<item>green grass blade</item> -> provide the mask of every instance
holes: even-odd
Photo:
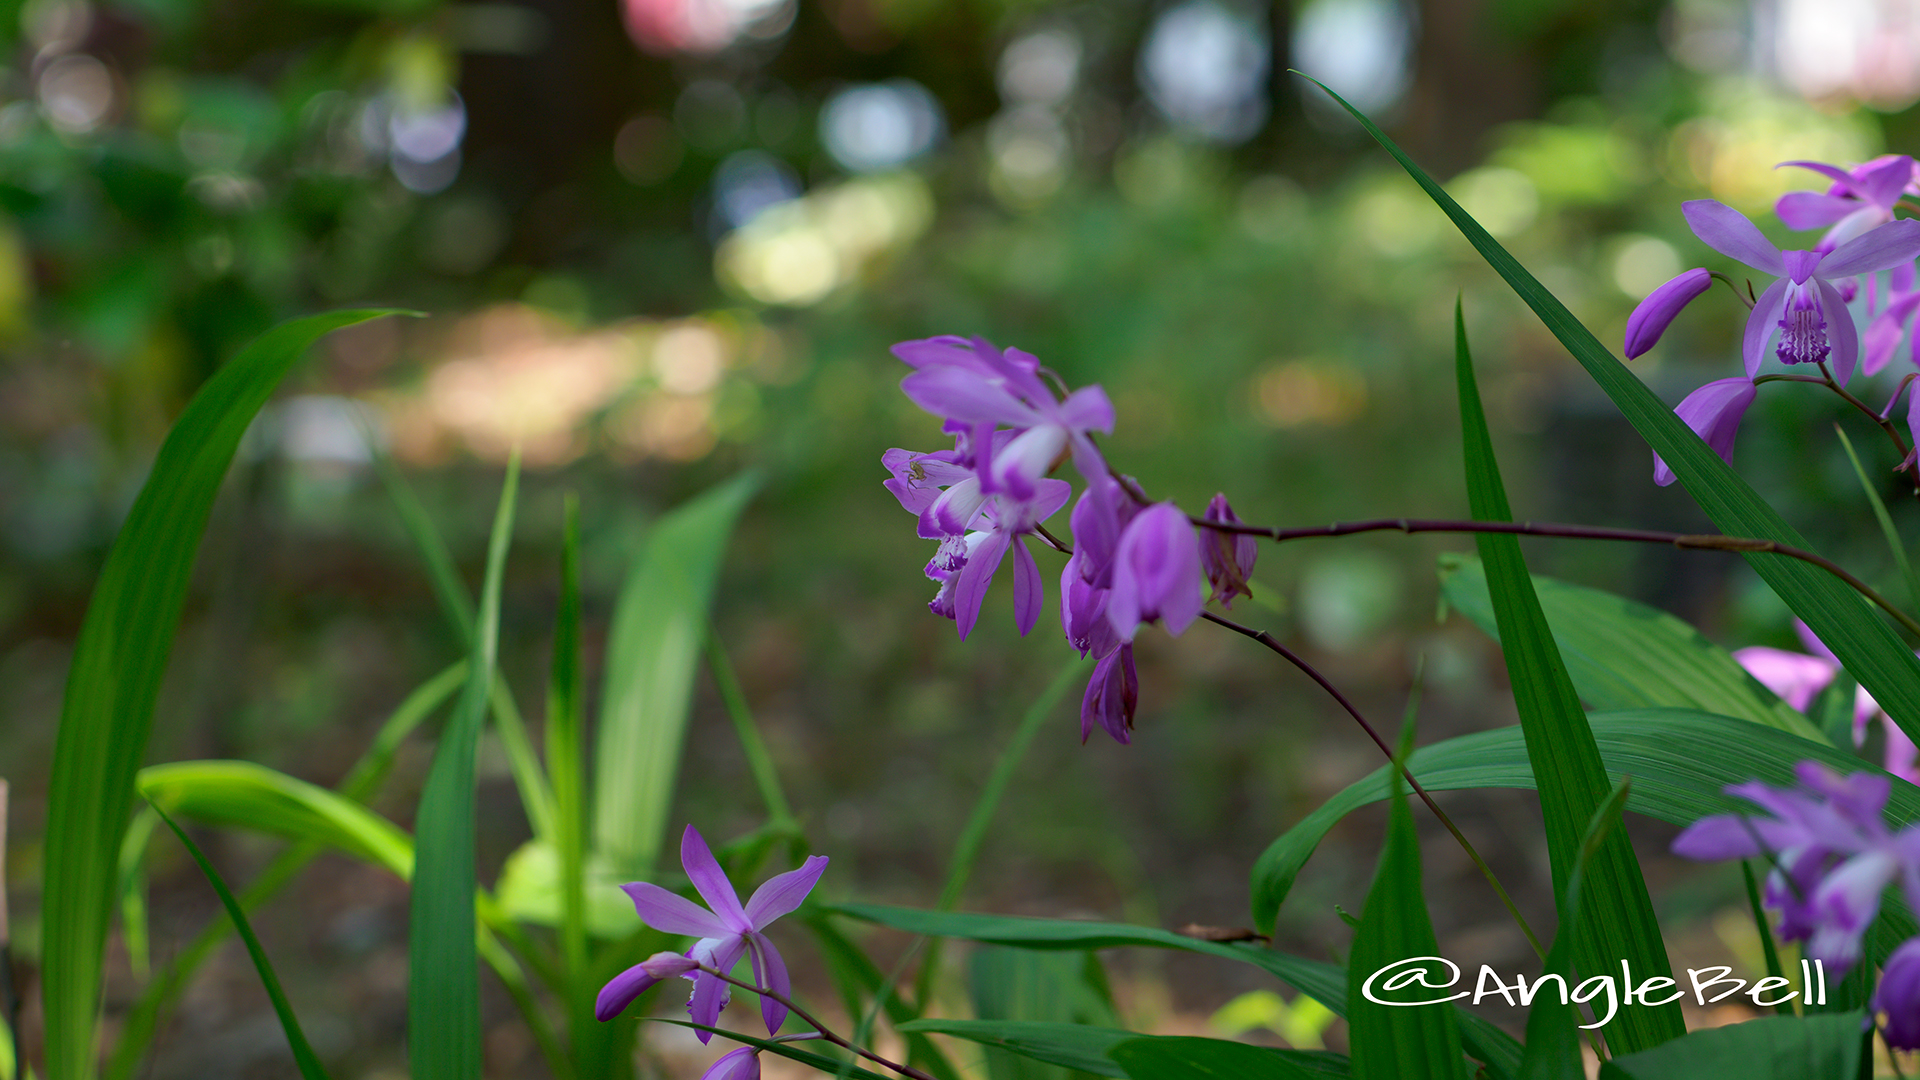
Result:
[[[1836,423],[1835,431],[1846,453],[1883,534],[1884,538],[1908,589],[1908,603],[1920,611],[1920,575],[1916,573],[1886,506],[1876,490],[1844,430]]]
[[[770,824],[776,827],[794,826],[796,821],[779,779],[776,766],[760,734],[734,670],[716,633],[710,627],[707,639],[709,664],[724,705],[733,724],[756,787],[769,814]]]
[[[748,473],[727,482],[660,519],[634,564],[617,600],[609,638],[594,779],[594,840],[612,868],[629,879],[648,877],[667,832],[667,817],[677,774],[694,673],[708,625],[708,610],[728,537],[739,514],[760,481]]]
[[[1576,935],[1569,931],[1581,923],[1581,890],[1587,870],[1605,838],[1620,827],[1630,788],[1628,781],[1622,778],[1595,812],[1583,836],[1580,852],[1564,892],[1557,899],[1558,924],[1561,929],[1545,960],[1543,975],[1558,975],[1569,986],[1576,985],[1573,950]],[[1579,1009],[1538,997],[1526,1021],[1526,1047],[1518,1080],[1584,1080],[1585,1070],[1579,1047]]]
[[[1510,681],[1541,800],[1551,867],[1557,895],[1565,892],[1586,825],[1606,799],[1611,786],[1592,733],[1536,595],[1515,535],[1483,534],[1477,537]],[[1624,960],[1649,977],[1669,977],[1671,970],[1645,881],[1630,843],[1623,832],[1614,834],[1596,857],[1587,879],[1586,919],[1576,928],[1574,952],[1578,968],[1590,974],[1607,972]],[[1474,379],[1461,306],[1456,305],[1456,362],[1469,494],[1476,520],[1509,521],[1511,516]],[[1677,1002],[1628,1011],[1615,1022],[1613,1038],[1629,1052],[1654,1046],[1686,1032]]]
[[[890,1020],[906,1039],[909,1052],[909,1061],[941,1080],[960,1080],[960,1074],[925,1034],[909,1030],[908,1025],[915,1022],[919,1010],[895,991],[891,981],[861,949],[816,908],[806,907],[800,914],[808,928],[814,933],[819,950],[841,995],[849,1015],[872,1014],[861,1005],[864,999],[884,1000],[882,1007]],[[865,1020],[862,1026],[871,1028],[871,1020]]]
[[[372,450],[377,471],[406,531],[420,554],[435,596],[450,629],[463,649],[470,647],[474,620],[472,600],[460,578],[446,544],[424,507],[377,439],[369,438],[366,443]]]
[[[1330,1055],[1277,1049],[1197,1036],[1165,1036],[1131,1039],[1114,1047],[1110,1056],[1125,1069],[1130,1080],[1216,1080],[1227,1077],[1269,1080],[1322,1080],[1359,1074],[1348,1071],[1348,1063]]]
[[[1691,708],[1751,721],[1811,739],[1826,740],[1820,729],[1750,675],[1731,654],[1678,618],[1657,609],[1605,592],[1534,574],[1534,588],[1579,697],[1595,710],[1659,707]],[[1480,559],[1445,553],[1439,558],[1441,589],[1445,602],[1498,640],[1498,628]]]
[[[1603,1063],[1600,1080],[1765,1080],[1842,1080],[1860,1075],[1864,1016],[1854,1013],[1797,1018],[1774,1016],[1698,1031],[1662,1047]]]
[[[1397,767],[1391,777],[1391,809],[1385,846],[1352,945],[1348,972],[1347,1003],[1352,1071],[1357,1080],[1421,1080],[1425,1078],[1465,1079],[1464,1062],[1453,1008],[1445,1004],[1406,1006],[1383,1004],[1365,990],[1375,973],[1414,958],[1439,956],[1438,944],[1422,893],[1421,863],[1416,832]],[[1404,761],[1411,743],[1412,723],[1405,725],[1396,762]]]
[[[554,802],[553,840],[559,871],[561,952],[567,981],[566,1006],[570,1041],[577,1047],[590,1040],[595,989],[590,982],[586,890],[586,827],[583,759],[584,691],[581,652],[581,593],[579,575],[579,510],[577,497],[569,491],[564,500],[561,583],[550,668],[545,731],[547,770]]]
[[[327,1074],[312,1050],[284,993],[272,966],[240,906],[222,878],[193,841],[162,809],[155,805],[155,811],[186,848],[216,892],[243,941],[285,1033],[295,1061],[304,1080],[326,1080]]]
[[[421,797],[416,822],[416,859],[409,924],[408,1053],[414,1080],[477,1080],[481,1073],[479,991],[476,951],[475,880],[475,774],[478,740],[494,679],[502,576],[512,532],[519,468],[517,453],[509,465],[494,524],[465,687],[441,739]]]
[[[1112,1052],[1124,1044],[1135,1044],[1119,1056],[1143,1067],[1140,1076],[1222,1076],[1327,1078],[1350,1076],[1345,1056],[1321,1051],[1283,1050],[1235,1042],[1180,1036],[1143,1036],[1135,1032],[1106,1027],[1054,1022],[937,1019],[918,1020],[901,1026],[901,1031],[947,1035],[1097,1076],[1128,1077]],[[1191,1065],[1213,1066],[1215,1071],[1195,1073],[1178,1071]]]
[[[356,801],[257,764],[243,761],[215,760],[170,763],[144,768],[137,776],[138,791],[157,809],[212,825],[231,827],[325,846],[386,869],[405,880],[413,870],[413,842],[404,831]]]
[[[213,920],[144,986],[138,999],[122,1020],[120,1036],[106,1069],[107,1080],[128,1080],[135,1075],[163,1016],[184,989],[194,973],[225,939],[232,924],[229,920]],[[400,743],[463,683],[467,664],[463,659],[412,691],[382,726],[376,737],[336,790],[345,797],[361,804],[375,791],[389,771]],[[243,911],[253,911],[285,887],[323,846],[315,841],[303,841],[279,853],[238,895]],[[407,863],[411,865],[410,837]]]
[[[346,311],[295,320],[269,330],[209,379],[174,423],[101,571],[72,658],[49,783],[43,901],[43,1005],[45,1017],[45,1062],[49,1080],[80,1080],[93,1072],[104,947],[116,891],[117,854],[134,798],[133,778],[144,756],[158,690],[173,642],[195,556],[216,495],[243,433],[280,381],[317,339],[332,330],[394,312]]]
[[[1606,348],[1534,277],[1367,117],[1327,90],[1407,171],[1605,392],[1655,452],[1660,454],[1708,517],[1724,534],[1763,538],[1806,549],[1810,546],[1797,532]],[[1826,572],[1802,561],[1756,552],[1745,557],[1756,572],[1836,655],[1908,735],[1920,738],[1920,662],[1879,617],[1863,611],[1859,596]]]
[[[1005,792],[1034,739],[1075,680],[1085,675],[1085,661],[1075,657],[1057,674],[1025,712],[1011,741],[1001,752],[973,808],[950,857],[945,883],[935,905],[938,910],[950,910],[958,903]],[[916,981],[916,999],[928,1001],[942,953],[939,939],[930,941]]]

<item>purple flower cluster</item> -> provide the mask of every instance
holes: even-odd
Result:
[[[1732,656],[1751,674],[1793,708],[1804,713],[1815,698],[1832,683],[1842,668],[1835,656],[1802,621],[1794,619],[1794,629],[1808,652],[1804,654],[1759,645],[1736,650]],[[1920,784],[1920,748],[1887,716],[1866,688],[1856,685],[1852,728],[1853,740],[1856,748],[1864,744],[1870,723],[1880,720],[1885,740],[1883,767],[1888,773],[1912,783]]]
[[[1045,600],[1041,574],[1024,538],[1044,534],[1044,524],[1072,498],[1071,484],[1049,475],[1069,459],[1086,484],[1069,518],[1073,546],[1060,582],[1062,629],[1073,648],[1097,661],[1081,710],[1083,741],[1097,725],[1122,744],[1128,742],[1139,691],[1132,644],[1140,626],[1157,620],[1177,636],[1201,614],[1203,572],[1223,604],[1247,592],[1257,547],[1251,537],[1207,530],[1204,543],[1186,514],[1171,502],[1149,503],[1111,471],[1091,436],[1111,433],[1116,418],[1109,398],[1097,384],[1056,396],[1057,379],[1030,353],[996,347],[983,339],[944,336],[898,343],[892,352],[914,369],[901,383],[912,402],[940,418],[954,448],[929,452],[889,449],[881,461],[891,475],[884,485],[917,520],[919,536],[939,543],[924,572],[938,586],[930,610],[954,621],[963,640],[976,624],[990,581],[1011,550],[1014,566],[1015,624],[1023,636],[1037,624]],[[1224,496],[1215,496],[1203,520],[1238,524]]]
[[[1681,856],[1702,860],[1765,857],[1775,862],[1764,891],[1764,904],[1780,916],[1779,932],[1785,940],[1805,942],[1806,954],[1842,972],[1862,958],[1862,939],[1877,914],[1884,889],[1899,880],[1911,909],[1920,910],[1920,824],[1890,832],[1882,817],[1892,781],[1888,777],[1864,772],[1842,777],[1818,762],[1805,761],[1796,768],[1799,788],[1781,790],[1755,781],[1729,787],[1727,791],[1759,806],[1769,816],[1717,815],[1698,820],[1676,837],[1671,849]],[[1904,943],[1889,956],[1872,1003],[1873,1011],[1885,1015],[1882,1031],[1891,1047],[1920,1049],[1920,937]]]
[[[1834,181],[1827,193],[1794,192],[1777,201],[1775,213],[1790,229],[1827,229],[1813,249],[1783,251],[1773,245],[1747,217],[1715,200],[1685,202],[1682,210],[1695,235],[1714,250],[1776,279],[1753,302],[1741,343],[1746,375],[1711,381],[1683,399],[1675,413],[1729,463],[1739,424],[1753,400],[1769,342],[1779,363],[1830,365],[1833,381],[1844,387],[1859,366],[1872,376],[1888,362],[1920,303],[1920,291],[1915,291],[1915,259],[1920,256],[1920,221],[1894,218],[1894,207],[1904,194],[1920,195],[1920,165],[1903,155],[1882,157],[1847,170],[1825,163],[1798,161],[1783,164],[1818,172]],[[1624,354],[1631,360],[1650,350],[1681,310],[1709,290],[1713,274],[1696,267],[1655,289],[1628,317]],[[1865,350],[1850,307],[1865,280],[1865,314],[1873,320],[1865,336]],[[1891,297],[1877,318],[1879,271],[1888,271]],[[1655,454],[1655,482],[1672,484],[1675,475]],[[1913,362],[1920,368],[1920,344],[1917,340]],[[1920,429],[1910,403],[1909,425]]]

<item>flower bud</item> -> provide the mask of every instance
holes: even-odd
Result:
[[[1229,609],[1234,596],[1251,596],[1248,579],[1257,558],[1258,547],[1257,538],[1251,535],[1209,530],[1203,530],[1201,538],[1201,560],[1204,571],[1212,586],[1213,598]],[[1243,523],[1232,510],[1224,494],[1218,492],[1209,503],[1203,515],[1205,520],[1234,524]]]
[[[1687,271],[1657,288],[1636,307],[1628,319],[1624,345],[1626,358],[1634,359],[1650,350],[1683,307],[1709,289],[1713,279],[1705,268],[1696,268]]]
[[[1121,640],[1130,643],[1140,624],[1159,617],[1170,633],[1177,636],[1198,616],[1204,603],[1199,589],[1200,567],[1200,546],[1194,529],[1182,511],[1170,501],[1146,508],[1126,526],[1116,547],[1112,584],[1107,610],[1109,621]]]

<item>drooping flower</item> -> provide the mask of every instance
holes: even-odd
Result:
[[[1739,425],[1756,396],[1757,388],[1750,377],[1733,377],[1709,382],[1689,395],[1674,409],[1677,415],[1729,464]],[[1656,451],[1654,481],[1661,486],[1671,485],[1677,477]]]
[[[969,533],[968,551],[954,583],[953,612],[960,638],[964,640],[976,622],[990,581],[1009,549],[1014,553],[1016,625],[1023,636],[1035,626],[1045,598],[1038,565],[1021,537],[1037,532],[1037,527],[1064,506],[1071,496],[1071,485],[1062,480],[1042,479],[1027,500],[1014,499],[1010,491],[996,497],[982,509],[981,523],[987,525],[976,542]]]
[[[1906,155],[1885,155],[1847,170],[1830,164],[1808,161],[1785,162],[1775,168],[1797,167],[1815,171],[1834,180],[1827,193],[1804,191],[1787,193],[1776,202],[1775,213],[1791,229],[1829,228],[1814,250],[1822,253],[1831,251],[1866,232],[1893,219],[1895,203],[1915,183],[1915,161]]]
[[[1900,1050],[1920,1050],[1920,936],[1908,940],[1889,954],[1871,1002],[1870,1013],[1885,1015],[1881,1031],[1889,1047]]]
[[[1846,383],[1859,360],[1859,337],[1839,283],[1851,290],[1850,278],[1912,262],[1920,253],[1920,222],[1909,219],[1890,221],[1857,236],[1831,251],[1780,251],[1741,213],[1713,200],[1694,200],[1683,204],[1683,212],[1697,237],[1717,251],[1778,279],[1760,295],[1747,321],[1742,350],[1748,377],[1757,376],[1769,341],[1779,333],[1775,354],[1785,364],[1820,362],[1832,358],[1836,381]],[[1698,283],[1698,271],[1689,271],[1655,292],[1664,298],[1657,312],[1650,310],[1634,344],[1649,348],[1679,308],[1664,301],[1677,298]]]
[[[1650,350],[1683,308],[1710,288],[1712,281],[1710,273],[1703,268],[1689,270],[1655,289],[1630,314],[1625,332],[1624,354],[1627,359],[1634,359]]]
[[[790,978],[783,960],[763,931],[771,922],[800,906],[829,862],[826,856],[809,856],[800,868],[774,876],[760,886],[744,906],[698,831],[690,824],[683,834],[681,849],[683,868],[711,911],[656,885],[642,881],[622,885],[644,923],[658,931],[700,938],[684,955],[698,965],[729,972],[744,952],[751,957],[755,986],[762,988],[761,1013],[770,1034],[777,1033],[789,1009],[773,997],[790,998]],[[658,956],[614,978],[601,993],[595,1012],[601,1021],[613,1018],[665,971]],[[687,975],[695,982],[688,1010],[694,1023],[713,1026],[730,996],[730,984],[704,971]],[[711,1032],[699,1031],[702,1043],[710,1040]]]
[[[1100,659],[1083,697],[1081,712],[1082,741],[1083,745],[1096,725],[1106,731],[1119,743],[1129,744],[1138,697],[1139,684],[1131,644],[1123,643],[1115,646]]]
[[[1802,761],[1796,768],[1799,789],[1777,789],[1754,781],[1725,789],[1759,806],[1772,816],[1716,815],[1696,820],[1673,841],[1674,853],[1701,861],[1762,856],[1777,859],[1777,869],[1768,877],[1765,905],[1782,913],[1781,935],[1788,940],[1805,940],[1807,955],[1843,972],[1861,957],[1861,938],[1877,913],[1882,892],[1892,881],[1901,880],[1910,905],[1920,898],[1920,825],[1892,834],[1881,817],[1890,789],[1889,777],[1864,772],[1842,777],[1816,761]]]
[[[1200,590],[1200,544],[1185,514],[1169,501],[1146,507],[1128,524],[1116,547],[1112,585],[1106,609],[1110,624],[1123,642],[1131,642],[1141,624],[1160,618],[1170,633],[1178,636],[1197,617],[1204,605]]]
[[[759,1049],[747,1046],[729,1052],[716,1060],[702,1076],[700,1080],[760,1080]]]
[[[1229,610],[1234,596],[1251,596],[1248,580],[1257,559],[1258,543],[1255,536],[1203,528],[1201,538],[1201,556],[1203,568],[1212,588],[1212,597]],[[1230,507],[1224,493],[1217,493],[1209,503],[1203,515],[1204,520],[1237,525],[1243,523]]]

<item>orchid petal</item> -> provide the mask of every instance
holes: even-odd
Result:
[[[733,933],[744,933],[752,928],[732,885],[697,829],[689,824],[683,832],[681,854],[684,869],[696,889],[721,922]]]
[[[1860,207],[1858,200],[1806,191],[1784,194],[1775,204],[1775,215],[1792,230],[1805,230],[1827,227],[1841,220]]]
[[[788,1014],[788,1006],[771,995],[784,999],[791,999],[791,989],[788,969],[770,939],[757,931],[748,937],[754,968],[756,985],[771,993],[760,994],[762,1015],[770,1036],[777,1034]]]
[[[1889,303],[1871,322],[1863,339],[1864,353],[1862,371],[1869,376],[1876,375],[1891,358],[1905,333],[1904,327],[1920,303],[1920,292],[1908,292]]]
[[[1011,545],[1014,555],[1014,585],[1016,624],[1021,635],[1026,636],[1036,624],[1044,604],[1044,590],[1039,570],[1032,554],[1024,542],[1014,540]]]
[[[616,1017],[643,992],[658,982],[659,978],[646,971],[644,965],[635,965],[618,974],[602,988],[595,1002],[595,1017],[603,1023]]]
[[[1110,435],[1115,425],[1115,410],[1108,396],[1099,385],[1090,385],[1073,391],[1061,405],[1057,415],[1059,422],[1076,431],[1098,431]]]
[[[902,341],[889,348],[894,355],[911,366],[917,368],[947,364],[958,364],[964,366],[974,366],[979,363],[972,353],[971,343],[967,338],[955,335],[944,335],[923,339]]]
[[[966,638],[977,621],[987,588],[1011,541],[1011,535],[998,529],[986,534],[978,546],[970,552],[967,564],[961,572],[955,595],[955,617],[960,640]]]
[[[1856,190],[1864,200],[1891,211],[1914,174],[1914,160],[1906,155],[1887,155],[1857,168]]]
[[[1701,818],[1690,825],[1675,838],[1670,846],[1672,852],[1685,858],[1703,861],[1713,861],[1773,854],[1776,850],[1764,843],[1759,827],[1765,819],[1750,819],[1737,815],[1727,814]]]
[[[1835,381],[1843,387],[1850,379],[1858,363],[1860,352],[1858,331],[1851,312],[1837,290],[1826,279],[1818,279],[1817,284],[1828,327]]]
[[[1692,200],[1683,204],[1683,213],[1696,236],[1715,250],[1758,270],[1778,276],[1784,273],[1780,250],[1768,240],[1752,222],[1737,211],[1716,200]]]
[[[688,900],[651,883],[635,882],[619,886],[631,897],[639,916],[646,925],[663,933],[699,937],[719,937],[734,931],[722,919]]]
[[[751,1045],[728,1052],[715,1061],[699,1080],[760,1080],[759,1054],[761,1050]]]
[[[711,974],[700,972],[695,976],[693,992],[689,1004],[690,1018],[694,1023],[711,1027],[716,1025],[720,1013],[730,998],[730,984]],[[696,958],[715,970],[730,973],[745,950],[746,942],[744,937],[737,935],[710,946],[706,940],[699,944],[709,946],[703,950],[696,946]],[[696,1031],[703,1044],[710,1041],[712,1033],[705,1031]]]
[[[1817,271],[1819,276],[1828,280],[1889,269],[1902,263],[1910,263],[1920,256],[1920,220],[1900,219],[1888,222],[1838,247],[1821,261]]]
[[[1757,394],[1752,380],[1742,377],[1733,377],[1708,383],[1693,392],[1676,407],[1675,413],[1729,464],[1739,424]],[[1656,453],[1655,481],[1662,487],[1672,483],[1675,475]]]
[[[901,388],[910,400],[934,415],[956,419],[971,423],[992,423],[1026,428],[1043,419],[1037,411],[1022,402],[1004,386],[975,370],[953,365],[941,365],[921,368],[902,379]]]
[[[1804,168],[1828,177],[1841,189],[1856,199],[1866,199],[1866,192],[1859,180],[1853,173],[1830,164],[1819,162],[1797,160],[1779,163],[1774,169],[1789,167]]]
[[[774,920],[796,909],[811,891],[829,862],[827,856],[809,856],[799,868],[776,875],[765,882],[756,890],[745,906],[745,915],[755,932],[763,929]]]
[[[1837,670],[1837,664],[1824,658],[1763,646],[1752,646],[1736,650],[1732,655],[1743,668],[1795,710],[1804,712],[1818,693],[1831,683]]]
[[[970,477],[943,491],[921,515],[917,531],[922,539],[936,539],[965,533],[970,529],[984,507],[988,496],[983,492],[981,482],[976,477]]]
[[[1782,320],[1787,295],[1792,283],[1782,276],[1762,292],[1750,315],[1745,328],[1742,351],[1748,378],[1757,376],[1765,357],[1765,345]]]

